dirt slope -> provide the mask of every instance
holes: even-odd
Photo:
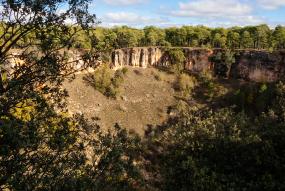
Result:
[[[143,68],[133,68],[129,67],[124,82],[121,87],[120,94],[116,100],[107,98],[99,92],[95,90],[83,80],[84,74],[79,74],[73,82],[65,82],[64,85],[68,92],[70,97],[68,98],[69,106],[69,110],[73,113],[80,113],[84,114],[88,117],[95,117],[99,118],[98,124],[105,128],[112,127],[116,122],[128,129],[136,132],[142,135],[148,124],[154,125],[163,123],[168,117],[167,108],[175,103],[175,98],[173,97],[175,93],[172,87],[174,76],[157,70],[153,68],[141,69]],[[157,74],[163,79],[161,80],[154,79]]]

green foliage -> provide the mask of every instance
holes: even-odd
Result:
[[[236,27],[228,28],[210,28],[203,26],[184,26],[180,28],[173,27],[164,29],[152,26],[148,26],[143,29],[137,29],[126,26],[110,28],[97,27],[96,30],[91,30],[87,33],[83,31],[78,27],[73,27],[72,30],[77,31],[77,34],[73,36],[70,46],[74,48],[87,49],[94,47],[103,52],[109,52],[114,49],[127,47],[148,46],[183,47],[187,46],[196,47],[214,48],[233,49],[245,48],[246,49],[284,49],[285,35],[283,26],[278,26],[274,29],[270,29],[267,25],[259,25],[257,26]],[[34,33],[26,36],[18,42],[19,43],[13,47],[19,48],[29,41],[35,39],[36,33]],[[0,35],[3,27],[0,26]],[[62,42],[64,38],[57,42]],[[92,38],[89,37],[91,33]]]
[[[277,114],[283,121],[285,112],[284,106],[285,94],[284,95],[285,90],[283,82],[279,82],[275,84],[264,84],[266,83],[259,84],[245,85],[235,92],[234,96],[230,100],[232,104],[236,105],[238,110],[240,111],[244,111],[249,112],[255,114],[260,114],[264,112],[270,112],[268,111],[274,112],[276,116]]]
[[[238,90],[235,93],[233,97],[231,97],[231,102],[236,105],[238,110],[242,111],[243,110],[249,112],[253,112],[259,114],[268,111],[268,110],[272,105],[272,101],[276,95],[277,87],[275,87],[270,84],[253,84],[251,85],[246,85],[242,87]]]
[[[195,77],[194,76],[190,76],[187,74],[182,74],[178,76],[174,85],[175,90],[179,91],[181,92],[183,96],[189,96],[192,92],[192,91],[196,85],[197,83],[197,81]]]
[[[128,69],[129,68],[125,67],[121,69],[122,72],[125,76],[128,72]]]
[[[148,27],[146,27],[143,29],[144,33],[144,38],[142,40],[144,45],[147,46],[164,46],[166,45],[165,40],[165,31],[162,29],[156,27],[150,26]]]
[[[231,66],[235,61],[235,56],[234,52],[229,51],[231,50],[227,50],[225,51],[219,52],[213,56],[209,58],[209,62],[210,61],[214,63],[214,71],[217,76],[222,77],[228,77],[230,72]]]
[[[253,38],[251,36],[250,32],[246,31],[244,31],[241,36],[241,44],[242,48],[249,48],[253,47],[254,41],[253,43]]]
[[[143,31],[135,29],[130,28],[126,26],[122,26],[124,27],[119,27],[114,29],[115,32],[117,36],[117,42],[119,47],[134,47],[138,45],[143,37]]]
[[[94,15],[88,13],[89,0],[71,1],[60,0],[46,1],[9,1],[3,0],[1,4],[0,33],[0,116],[0,190],[134,190],[138,187],[143,187],[138,162],[141,150],[140,139],[136,136],[129,133],[117,125],[111,130],[101,130],[95,122],[91,122],[79,115],[70,116],[67,112],[66,103],[67,92],[62,87],[63,80],[72,80],[72,75],[79,70],[70,67],[68,49],[73,47],[89,49],[81,51],[77,58],[83,60],[88,67],[98,54],[93,50],[101,39],[88,38],[94,36],[92,27],[96,24]],[[22,48],[26,51],[17,52],[22,63],[11,71],[12,75],[6,75],[2,65],[8,62],[13,48]],[[98,84],[100,84],[101,89],[114,81],[108,78],[108,69],[99,78]],[[69,17],[73,19],[75,28],[64,24]],[[107,87],[105,91],[113,93]],[[58,10],[64,6],[65,10]],[[117,74],[117,79],[122,75]]]
[[[162,76],[158,73],[159,74],[155,74],[154,77],[157,81],[162,81]]]
[[[279,26],[277,26],[274,31],[272,35],[272,41],[271,43],[273,48],[278,49],[284,49],[285,47],[285,27]]]
[[[196,92],[198,98],[200,98],[204,99],[208,101],[212,101],[212,100],[220,97],[226,94],[228,90],[222,84],[218,83],[216,79],[213,77],[212,72],[208,71],[203,71],[199,76],[199,78],[200,88],[198,92]]]
[[[275,89],[274,93],[276,97],[275,98],[272,103],[272,109],[275,114],[279,116],[282,121],[285,121],[285,86],[284,82],[280,82],[275,85]]]
[[[109,64],[105,64],[96,69],[96,70],[93,75],[85,78],[85,82],[86,81],[93,86],[96,90],[100,92],[106,96],[112,98],[116,98],[119,93],[120,86],[124,81],[124,76],[125,76],[127,72],[127,68],[124,68],[120,70],[115,71],[114,75],[113,72],[108,65]]]
[[[238,94],[244,95],[242,99],[249,104],[246,109],[240,110],[229,107],[230,101],[226,107],[216,105],[214,109],[193,104],[189,105],[186,101],[179,101],[175,109],[179,113],[167,123],[154,132],[148,148],[153,152],[158,153],[152,163],[153,168],[149,171],[156,173],[159,172],[160,179],[151,184],[158,186],[159,190],[264,190],[283,190],[285,187],[284,170],[285,154],[283,144],[285,144],[285,123],[284,119],[285,113],[284,105],[285,101],[285,87],[283,82],[272,84],[253,84],[242,87]],[[214,82],[213,80],[205,74],[201,78],[206,83]],[[154,145],[158,145],[156,149],[153,149]],[[235,96],[227,95],[231,98]]]
[[[218,33],[216,33],[213,38],[213,47],[220,48],[226,48],[226,43],[227,39],[224,35],[223,37],[222,34]]]
[[[254,121],[243,113],[236,113],[230,109],[223,109],[215,111],[203,111],[196,109],[187,108],[176,120],[165,126],[165,131],[153,139],[162,147],[154,165],[160,165],[158,169],[162,175],[161,190],[257,190],[266,188],[266,190],[280,190],[285,189],[283,172],[285,167],[279,164],[284,164],[284,149],[281,145],[285,143],[283,138],[285,131],[285,124],[279,122],[274,118],[265,115],[259,118]],[[266,124],[263,120],[267,120]]]
[[[186,59],[182,49],[178,48],[174,48],[172,49],[171,49],[167,51],[168,53],[170,64],[171,64],[170,69],[173,73],[177,74],[181,74],[184,70],[184,63]]]

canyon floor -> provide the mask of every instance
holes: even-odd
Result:
[[[67,90],[69,95],[68,102],[68,107],[71,113],[83,113],[86,117],[90,118],[94,117],[98,119],[98,124],[104,129],[113,127],[115,123],[121,124],[121,126],[137,133],[143,135],[148,125],[157,125],[161,124],[169,118],[168,111],[169,106],[175,105],[176,100],[174,96],[176,94],[173,88],[173,83],[175,79],[175,76],[158,70],[154,68],[149,68],[145,69],[128,67],[128,71],[126,75],[123,83],[120,88],[120,92],[116,99],[111,99],[106,97],[92,87],[82,78],[88,74],[78,74],[73,82],[65,82],[64,86]]]

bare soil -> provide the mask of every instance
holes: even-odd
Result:
[[[83,78],[87,74],[78,74],[73,82],[65,82],[63,87],[67,89],[69,94],[68,103],[68,108],[71,113],[80,113],[89,118],[95,117],[99,119],[98,124],[104,129],[113,127],[116,122],[123,127],[142,135],[149,124],[154,125],[159,125],[166,121],[169,117],[167,113],[168,107],[174,105],[176,101],[174,97],[175,96],[175,92],[173,88],[173,83],[175,79],[175,76],[158,70],[154,68],[149,68],[145,69],[128,67],[128,71],[125,77],[124,82],[121,86],[119,94],[116,99],[111,99],[106,97],[89,85]],[[156,78],[159,75],[161,79]]]

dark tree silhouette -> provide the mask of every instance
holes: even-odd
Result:
[[[92,41],[92,32],[96,23],[96,17],[88,12],[89,0],[2,0],[1,4],[0,23],[0,152],[0,189],[21,190],[104,190],[113,188],[128,190],[136,185],[138,173],[137,166],[133,162],[136,158],[139,151],[139,139],[135,136],[129,136],[127,132],[118,126],[112,131],[103,133],[93,122],[89,122],[81,116],[71,117],[66,111],[65,98],[68,94],[60,87],[65,79],[72,79],[74,73],[78,71],[78,67],[74,67],[78,62],[83,63],[79,70],[96,64],[97,54]],[[89,39],[91,43],[90,49],[81,51],[75,58],[71,58],[74,36],[80,32],[85,34]]]

